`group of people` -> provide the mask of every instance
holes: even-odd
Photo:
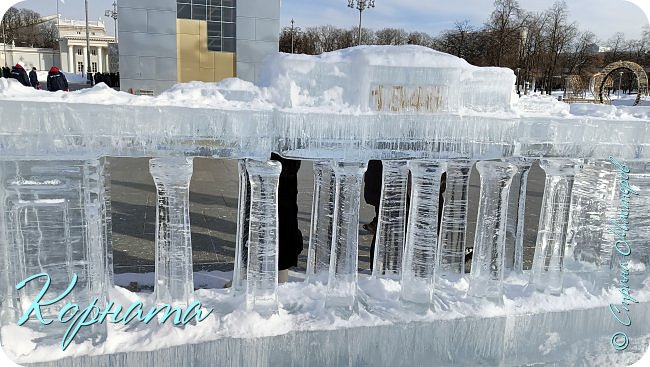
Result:
[[[120,87],[119,78],[119,73],[99,73],[99,72],[94,74],[93,78],[94,80],[94,84],[104,83],[108,86],[112,88],[118,88]]]
[[[20,62],[11,68],[5,66],[2,69],[2,76],[5,78],[12,78],[17,80],[26,87],[31,87],[37,89],[42,89],[41,83],[39,82],[36,67],[32,67],[32,69],[28,74],[24,67]],[[53,66],[48,73],[46,86],[47,90],[52,92],[59,91],[69,91],[69,86],[66,77],[58,68]]]

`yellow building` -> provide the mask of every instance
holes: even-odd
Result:
[[[214,82],[230,77],[236,77],[256,83],[261,63],[265,57],[278,51],[280,0],[121,0],[118,5],[119,19],[121,89],[138,94],[157,94],[179,82],[201,81]]]

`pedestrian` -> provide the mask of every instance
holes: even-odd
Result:
[[[303,241],[302,234],[298,227],[298,207],[297,203],[298,185],[297,174],[301,164],[301,161],[285,159],[274,153],[270,156],[272,160],[279,161],[282,165],[282,170],[279,178],[278,191],[278,232],[279,242],[278,265],[278,279],[281,284],[288,280],[288,269],[293,266],[297,266],[298,258],[303,249]]]
[[[32,67],[32,69],[29,74],[29,78],[31,86],[36,89],[41,89],[40,83],[38,80],[37,71],[36,67]]]
[[[65,91],[69,91],[69,86],[66,78],[64,74],[57,68],[53,66],[50,70],[48,74],[47,81],[47,90],[53,92],[61,90]]]
[[[11,70],[10,77],[15,79],[25,86],[26,86],[30,87],[31,85],[28,75],[21,63],[17,63]]]

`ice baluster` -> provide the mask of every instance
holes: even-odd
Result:
[[[587,280],[591,280],[591,284],[595,289],[607,284],[612,263],[614,235],[608,228],[614,225],[610,222],[616,218],[616,200],[617,196],[615,167],[607,161],[601,160],[587,160],[582,166],[581,170],[575,176],[571,197],[569,220],[567,228],[565,263],[566,271],[581,273]]]
[[[335,162],[333,166],[336,181],[332,239],[329,275],[326,300],[326,306],[337,309],[344,314],[349,314],[357,308],[358,256],[358,236],[359,214],[361,187],[363,180],[363,175],[367,167],[367,163]]]
[[[401,276],[402,257],[406,235],[407,209],[407,191],[409,170],[407,160],[387,160],[382,162],[383,166],[382,175],[382,188],[378,220],[373,269],[373,276],[399,280]]]
[[[250,208],[250,193],[251,189],[250,184],[249,177],[246,166],[246,160],[238,160],[239,186],[236,242],[233,277],[232,284],[232,288],[239,291],[244,290],[246,283],[247,268],[248,262],[248,249]]]
[[[278,312],[278,300],[277,296],[278,282],[278,251],[279,245],[278,222],[278,191],[279,177],[282,167],[280,163],[275,161],[266,161],[246,160],[246,167],[250,183],[250,211],[248,245],[248,258],[246,280],[246,303],[248,311],[254,311],[264,316],[269,316]]]
[[[307,281],[313,281],[317,279],[327,282],[327,278],[317,276],[328,271],[330,263],[330,254],[332,243],[333,217],[335,194],[335,187],[336,183],[331,161],[313,161],[314,177],[314,188],[312,206],[312,214],[310,230],[310,237],[306,273]]]
[[[639,194],[629,193],[628,228],[626,238],[631,248],[631,254],[629,255],[630,273],[647,273],[650,268],[650,224],[650,185],[650,161],[646,160],[640,160],[636,161],[626,161],[622,162],[630,172],[628,173],[629,183],[633,191]],[[617,194],[616,201],[616,215],[621,222],[620,216],[626,212],[623,203],[625,197],[622,191],[627,189],[621,187],[621,179],[626,176],[618,172],[616,187]]]
[[[157,207],[155,249],[155,281],[154,289],[156,302],[167,304],[190,304],[193,293],[193,277],[191,235],[189,208],[189,188],[193,170],[193,159],[182,157],[167,157],[150,159],[150,171],[157,189]]]
[[[513,271],[519,274],[523,273],[524,232],[526,197],[528,177],[533,160],[528,158],[518,157],[507,160],[516,166],[517,171],[512,181],[508,206],[508,216],[506,234],[505,268]]]
[[[440,243],[439,247],[440,253],[440,269],[442,273],[464,274],[465,270],[466,229],[467,227],[469,182],[473,161],[466,159],[455,159],[447,162],[446,188],[440,230]]]
[[[439,261],[437,257],[438,233],[439,197],[441,176],[445,169],[446,163],[439,161],[410,161],[409,166],[412,180],[410,205],[406,236],[405,248],[403,254],[400,301],[403,306],[418,311],[426,311],[429,307],[432,299],[435,271]]]
[[[517,169],[514,165],[506,162],[488,161],[477,162],[477,169],[480,175],[481,184],[474,247],[469,294],[478,297],[500,298],[502,293],[502,285],[504,273],[505,237],[505,230],[508,212],[508,203],[511,181]]]
[[[570,199],[576,172],[576,161],[567,159],[542,159],[539,166],[546,172],[546,178],[539,225],[532,271],[531,282],[538,290],[557,295],[561,294],[562,290],[566,232],[569,216]]]
[[[3,315],[10,324],[14,324],[40,292],[43,280],[30,282],[20,290],[15,289],[16,284],[30,276],[42,273],[47,273],[52,280],[47,294],[63,294],[76,274],[77,278],[76,286],[68,293],[64,301],[41,307],[40,311],[45,319],[56,319],[58,312],[66,303],[89,304],[95,297],[100,303],[106,299],[106,287],[104,269],[105,262],[101,234],[102,224],[100,214],[98,175],[99,165],[97,160],[79,161],[45,161],[32,161],[0,162],[0,183],[2,198],[0,206],[3,218],[7,220],[3,225],[2,252],[9,255],[7,259],[7,278],[2,281],[10,288],[3,288]],[[59,344],[68,326],[57,322],[43,326],[32,317],[24,326],[43,333],[38,343],[47,344]],[[100,342],[106,338],[106,325],[102,324],[84,328],[75,336],[75,341],[86,341]]]
[[[107,281],[106,286],[109,288],[113,286],[114,280],[113,253],[112,230],[112,217],[111,194],[111,185],[110,162],[108,158],[105,157],[100,159],[101,175],[101,181],[100,186],[104,188],[102,195],[103,201],[102,199],[103,204],[101,212],[102,216],[103,232],[103,238],[105,253],[106,265],[105,263]]]

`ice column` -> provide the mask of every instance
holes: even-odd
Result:
[[[248,243],[249,229],[250,207],[250,183],[245,160],[238,160],[239,182],[238,213],[237,223],[236,242],[232,288],[236,290],[243,290],[245,286],[247,270],[248,256]]]
[[[440,233],[440,269],[443,273],[448,272],[454,274],[464,274],[467,219],[468,211],[468,202],[469,182],[471,170],[473,162],[466,159],[456,159],[448,162],[444,207],[442,214]]]
[[[609,161],[598,160],[585,162],[581,171],[576,174],[571,197],[571,206],[568,225],[566,243],[565,266],[567,271],[586,273],[598,280],[594,285],[606,280],[611,265],[614,235],[608,228],[612,225],[610,221],[616,219],[617,175],[616,169]]]
[[[333,216],[335,195],[335,176],[330,161],[316,161],[313,163],[314,169],[314,187],[310,236],[307,265],[307,280],[310,281],[317,279],[327,282],[327,278],[317,276],[320,274],[325,273],[329,270],[331,245],[332,245]]]
[[[113,259],[112,234],[112,218],[111,195],[111,186],[110,163],[109,159],[105,157],[99,160],[100,176],[99,188],[101,191],[101,198],[102,206],[101,211],[103,231],[103,239],[105,254],[105,266],[107,287],[112,287],[114,278]]]
[[[546,173],[545,189],[543,198],[531,280],[538,290],[558,295],[562,292],[564,254],[567,225],[569,217],[570,200],[576,171],[576,164],[575,160],[561,159],[550,160],[546,159],[540,161],[540,166]]]
[[[154,287],[156,302],[170,304],[188,304],[191,300],[193,289],[193,278],[191,236],[189,208],[189,187],[193,169],[193,158],[177,157],[169,158],[155,158],[150,160],[150,171],[157,189],[157,217],[156,221],[155,274],[156,282]]]
[[[485,161],[477,163],[477,169],[480,175],[481,186],[476,230],[474,244],[474,251],[471,272],[471,279],[469,293],[474,296],[481,297],[501,297],[502,283],[504,274],[505,232],[508,210],[508,201],[512,179],[517,170],[515,165],[505,162]]]
[[[363,175],[367,167],[365,163],[338,162],[333,164],[336,182],[333,224],[333,229],[327,297],[326,302],[327,307],[337,308],[346,312],[355,310],[357,305],[358,234],[360,197]]]
[[[410,161],[409,166],[412,178],[411,198],[405,246],[403,255],[400,300],[404,307],[427,311],[432,298],[435,271],[439,261],[436,257],[437,252],[438,236],[437,230],[438,224],[439,197],[441,176],[445,168],[445,163],[437,161]]]
[[[407,160],[388,160],[383,162],[382,189],[378,219],[373,270],[373,276],[395,279],[400,279],[401,275],[402,257],[406,234],[406,220],[407,190],[409,169]]]
[[[513,179],[510,194],[508,208],[508,217],[506,233],[505,268],[512,270],[517,273],[523,273],[524,228],[526,196],[528,177],[533,160],[526,158],[512,158],[507,161],[513,164],[517,167],[517,173]]]
[[[650,209],[650,165],[650,161],[638,161],[628,161],[620,162],[630,171],[628,174],[630,190],[621,185],[621,178],[627,177],[617,167],[616,198],[616,205],[615,210],[619,225],[621,221],[621,216],[628,214],[628,231],[626,235],[626,239],[631,248],[630,256],[624,257],[616,251],[617,259],[623,261],[628,261],[630,273],[643,273],[647,275],[650,268]],[[629,211],[625,208],[623,203],[626,199],[629,204]],[[623,191],[629,191],[629,201],[627,196]],[[619,238],[621,234],[619,230],[615,238]],[[621,250],[625,252],[625,246],[621,245]],[[616,227],[613,223],[609,226]]]
[[[247,159],[246,164],[250,182],[250,212],[247,273],[246,278],[246,302],[248,310],[257,312],[264,316],[270,316],[278,311],[277,289],[278,285],[278,250],[279,246],[278,227],[278,191],[279,177],[282,167],[279,162],[271,161],[264,162]]]
[[[46,273],[52,279],[47,294],[62,294],[76,276],[76,285],[64,300],[48,306],[41,307],[42,316],[46,319],[56,319],[59,311],[68,301],[81,305],[88,304],[95,298],[100,306],[106,299],[105,255],[102,236],[101,199],[101,165],[98,159],[80,161],[34,161],[0,162],[0,246],[4,264],[1,294],[2,302],[2,316],[5,322],[14,324],[41,291],[45,278],[29,282],[22,289],[16,289],[17,283],[37,274]],[[43,326],[32,317],[24,326],[40,332],[39,344],[59,344],[68,326],[57,322]],[[99,342],[106,338],[106,324],[95,324],[81,330],[74,340]]]

